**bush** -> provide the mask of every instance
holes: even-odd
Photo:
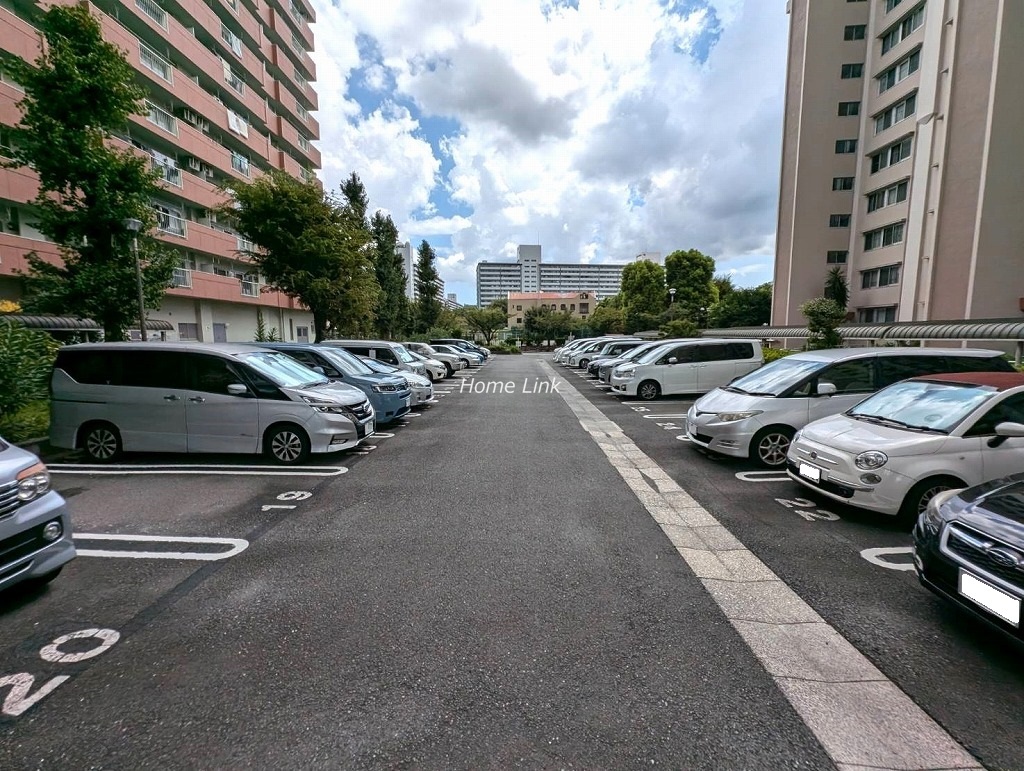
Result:
[[[493,354],[499,355],[516,354],[521,354],[520,348],[514,344],[508,343],[504,344],[496,343],[488,347],[488,350]]]
[[[0,436],[12,443],[20,443],[32,439],[47,436],[49,430],[50,414],[49,402],[45,400],[32,402],[7,417],[0,417]]]
[[[769,363],[785,357],[797,352],[797,351],[789,349],[763,348],[764,363]]]
[[[32,401],[45,400],[48,396],[48,387],[56,353],[60,346],[51,336],[44,332],[28,329],[0,317],[0,419],[9,418]]]

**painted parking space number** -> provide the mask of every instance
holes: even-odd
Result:
[[[837,521],[841,518],[836,514],[830,511],[816,507],[816,503],[800,498],[790,499],[776,498],[775,501],[784,507],[808,521]]]

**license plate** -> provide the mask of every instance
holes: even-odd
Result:
[[[985,609],[1016,627],[1019,627],[1021,601],[986,582],[961,569],[959,575],[959,593]]]
[[[821,478],[821,470],[818,468],[806,463],[801,463],[799,466],[799,475],[807,479],[816,483],[819,483]]]

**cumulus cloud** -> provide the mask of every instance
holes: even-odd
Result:
[[[696,247],[716,258],[720,272],[732,272],[738,280],[762,278],[774,249],[787,21],[782,5],[761,0],[580,0],[575,4],[550,0],[385,0],[335,5],[317,0],[316,35],[325,183],[334,189],[354,169],[364,179],[373,206],[389,210],[408,240],[450,235],[452,247],[438,250],[442,276],[463,302],[473,300],[473,269],[477,261],[513,258],[517,243],[541,243],[546,261],[624,262],[640,252]]]

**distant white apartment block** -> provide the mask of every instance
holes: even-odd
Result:
[[[402,256],[404,269],[406,278],[406,297],[412,300],[415,296],[414,281],[414,256],[415,252],[410,242],[406,242],[396,246],[396,253]]]
[[[619,292],[624,264],[544,263],[541,258],[541,245],[520,245],[517,249],[517,263],[480,261],[476,268],[477,301],[479,306],[486,306],[495,301],[507,299],[508,293],[551,292],[593,292],[597,298],[612,296]],[[661,262],[661,253],[643,252],[634,259],[648,259]]]

